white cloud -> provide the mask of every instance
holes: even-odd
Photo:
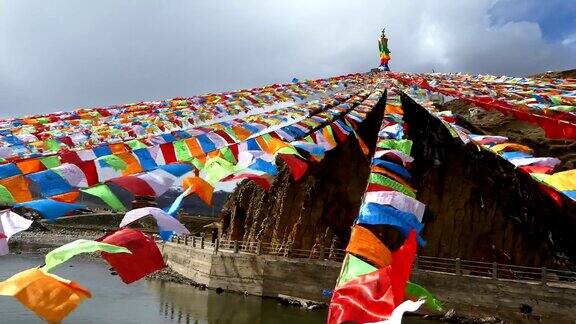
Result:
[[[305,78],[326,77],[345,73],[367,71],[378,64],[377,39],[382,27],[387,27],[392,55],[391,68],[404,71],[456,71],[520,75],[543,71],[569,68],[576,51],[570,42],[551,44],[544,42],[537,23],[517,22],[491,26],[488,11],[495,2],[490,0],[466,1],[318,0],[266,1],[246,0],[242,1],[128,0],[73,1],[55,0],[48,3],[40,0],[0,0],[0,80],[0,116],[20,115],[26,112],[46,112],[83,106],[103,105],[142,100],[186,96],[209,91],[221,91],[290,80],[294,77]]]
[[[567,37],[562,41],[562,45],[567,46],[571,46],[576,45],[576,33],[573,34]]]

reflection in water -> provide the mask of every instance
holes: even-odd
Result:
[[[154,280],[147,282],[148,288],[159,297],[159,314],[173,323],[183,324],[200,323],[317,323],[325,323],[326,310],[310,311],[298,308],[281,306],[274,300],[228,293],[218,294],[211,290],[202,290],[179,284]]]
[[[201,290],[191,286],[155,280],[148,281],[144,280],[128,285],[121,282],[117,276],[111,276],[106,263],[82,260],[77,258],[58,268],[56,274],[79,283],[92,291],[93,297],[82,303],[63,323],[86,324],[103,323],[126,324],[154,323],[167,324],[184,323],[188,324],[235,323],[239,324],[266,323],[325,323],[326,311],[309,311],[297,308],[279,306],[277,301],[250,296],[228,293],[218,294],[212,290]],[[20,324],[43,323],[37,316],[25,308],[14,298],[2,297],[0,301],[0,323]],[[31,254],[23,255],[11,254],[0,258],[0,281],[4,280],[16,273],[43,263],[43,256]]]
[[[218,294],[212,290],[201,290],[191,286],[155,280],[148,281],[142,280],[126,286],[117,276],[111,276],[107,265],[102,262],[87,261],[77,258],[56,269],[56,274],[79,283],[92,291],[93,298],[87,300],[66,319],[63,323],[86,324],[103,323],[126,324],[155,324],[210,324],[214,323],[255,324],[280,324],[297,323],[308,324],[325,323],[327,310],[309,311],[301,308],[280,306],[275,300],[229,293]],[[14,298],[2,297],[0,301],[0,323],[20,324],[43,323],[37,316],[25,308]],[[43,256],[31,254],[23,255],[12,254],[0,257],[0,281],[4,280],[16,273],[43,263]],[[403,321],[403,323],[432,323],[412,318]]]

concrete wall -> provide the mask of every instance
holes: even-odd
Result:
[[[576,287],[544,285],[536,282],[522,282],[510,280],[498,280],[487,278],[463,276],[425,271],[414,271],[411,280],[425,287],[443,302],[445,309],[454,309],[459,314],[466,316],[493,316],[513,322],[535,322],[540,320],[546,323],[574,323],[576,319],[575,309],[576,305]],[[533,311],[528,315],[521,313],[521,305],[528,305]]]
[[[168,265],[178,273],[198,283],[203,284],[210,288],[221,288],[232,291],[245,292],[253,295],[271,297],[286,296],[320,302],[329,302],[328,298],[322,296],[322,289],[333,289],[341,266],[338,262],[301,259],[290,259],[274,256],[224,252],[215,253],[209,249],[204,250],[190,246],[167,242],[159,246]],[[495,316],[513,322],[534,322],[540,320],[549,323],[574,323],[576,319],[574,311],[576,304],[576,289],[572,286],[554,286],[508,280],[496,280],[492,279],[415,270],[412,277],[412,281],[424,286],[444,303],[445,310],[454,309],[458,315],[473,317]],[[521,305],[529,305],[532,309],[531,315],[525,315],[520,311]]]
[[[322,289],[332,289],[336,281],[341,264],[333,261],[313,261],[283,258],[275,256],[222,252],[215,253],[210,249],[203,250],[189,246],[170,243],[159,245],[167,263],[174,271],[198,283],[203,284],[210,288],[220,288],[233,291],[246,292],[253,295],[271,297],[285,296],[322,302],[328,302],[327,298],[322,296]]]

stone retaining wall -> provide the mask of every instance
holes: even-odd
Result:
[[[290,297],[321,302],[330,301],[321,294],[323,289],[333,289],[341,267],[340,262],[302,259],[290,259],[276,256],[235,253],[200,249],[187,245],[169,243],[160,243],[160,248],[169,267],[187,278],[213,289],[218,288],[267,297]],[[576,289],[572,286],[555,284],[543,285],[539,283],[465,276],[428,271],[415,270],[411,280],[425,287],[439,298],[444,304],[445,310],[454,309],[458,315],[473,317],[495,316],[513,322],[535,322],[539,320],[549,323],[574,323],[576,316],[573,311],[576,304]],[[522,310],[530,313],[523,315]]]

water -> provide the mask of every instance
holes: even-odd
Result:
[[[325,323],[327,310],[309,311],[301,308],[280,306],[275,300],[229,293],[218,294],[211,290],[202,290],[191,286],[155,280],[142,280],[127,286],[116,276],[112,276],[105,263],[90,261],[76,261],[72,260],[53,272],[64,278],[74,280],[90,290],[93,296],[80,305],[63,323],[112,323],[116,324],[167,323],[199,324],[210,323],[255,323],[300,323],[304,324]],[[18,324],[43,323],[38,317],[20,304],[14,297],[0,297],[0,323]],[[0,258],[0,280],[4,280],[16,273],[43,264],[43,256],[26,254],[19,255],[11,254]],[[431,323],[415,318],[409,318],[405,323]]]

